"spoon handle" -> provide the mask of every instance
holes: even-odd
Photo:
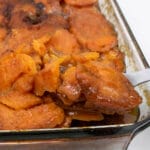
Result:
[[[148,118],[136,123],[136,127],[137,126],[132,132],[129,137],[127,142],[124,146],[124,150],[127,150],[131,143],[134,138],[140,133],[142,132],[140,131],[146,130],[149,126],[150,128],[150,117],[148,117]]]

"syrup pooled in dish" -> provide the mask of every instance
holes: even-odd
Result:
[[[119,50],[118,46],[117,36],[112,25],[110,24],[96,7],[97,1],[95,0],[17,0],[0,0],[0,130],[11,130],[30,129],[67,127],[84,125],[85,126],[90,125],[92,122],[97,125],[105,123],[110,119],[115,118],[122,121],[121,116],[125,116],[137,108],[141,102],[141,98],[127,79],[123,74],[125,69],[124,58],[124,54]]]

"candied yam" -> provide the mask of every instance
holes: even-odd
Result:
[[[16,80],[16,81],[13,85],[13,89],[16,91],[18,91],[22,93],[31,92],[33,88],[33,86],[34,76],[32,75],[25,74],[27,75],[23,75]]]
[[[76,78],[76,67],[72,67],[68,68],[64,74],[62,76],[63,83],[59,86],[58,90],[59,96],[60,94],[60,99],[62,100],[65,105],[72,105],[74,103],[79,101],[79,98],[81,93],[81,89]]]
[[[85,106],[85,107],[98,110],[102,112],[107,114],[116,113],[123,113],[127,111],[129,111],[138,106],[141,102],[141,98],[138,94],[134,89],[133,87],[125,77],[123,74],[115,70],[110,68],[106,68],[102,66],[97,65],[97,63],[93,62],[89,62],[85,64],[81,67],[80,65],[77,69],[77,78],[83,92],[87,100]]]
[[[80,51],[80,49],[78,48],[80,48],[76,40],[76,39],[73,34],[69,33],[70,32],[64,29],[60,29],[59,31],[58,29],[52,37],[51,39],[51,43],[50,41],[52,47],[56,53],[61,54],[66,54],[79,53]]]
[[[33,40],[33,43],[32,44],[35,51],[39,53],[38,54],[42,56],[46,53],[46,49],[45,45],[38,40]]]
[[[31,59],[33,58],[28,55],[24,54],[17,54],[16,57],[19,61],[20,60],[22,67],[24,70],[21,72],[24,73],[31,74],[32,75],[36,73],[37,72],[35,63],[33,59]]]
[[[18,49],[23,50],[27,55],[30,51],[32,54],[32,43],[34,39],[38,39],[48,34],[49,35],[53,35],[56,31],[57,30],[61,28],[66,28],[68,27],[68,23],[64,18],[62,15],[53,13],[55,14],[51,14],[40,23],[36,25],[32,25],[32,23],[24,23],[22,17],[13,15],[13,17],[16,17],[13,22],[16,22],[16,20],[19,20],[21,25],[19,26],[18,27],[19,23],[16,23],[12,29],[10,34],[8,34],[7,38],[1,43],[0,48],[0,56],[8,50],[15,51]],[[25,52],[27,51],[28,53]]]
[[[70,13],[70,27],[71,25],[70,31],[72,32],[83,47],[88,49],[92,51],[103,52],[107,51],[116,46],[117,44],[117,37],[113,28],[112,27],[112,26],[105,18],[102,14],[92,7],[88,8],[70,8],[72,13]]]
[[[50,62],[51,61],[51,57],[47,52],[43,57],[43,63],[46,64]]]
[[[83,52],[85,53],[76,54],[72,54],[72,57],[78,64],[79,62],[82,63],[93,60],[97,60],[100,56],[100,54],[96,52]]]
[[[100,61],[100,62],[103,66],[106,65],[104,66],[108,67],[106,66],[111,67],[121,72],[124,72],[125,68],[124,55],[121,51],[117,49],[112,49],[114,50],[111,50],[105,53],[101,54]]]
[[[19,44],[15,50],[16,51],[12,51],[16,54],[25,54],[30,55],[30,54],[34,52],[32,52],[33,50],[32,51],[31,46],[27,44],[21,43],[23,44]]]
[[[35,77],[34,84],[34,91],[36,95],[41,96],[47,91],[48,92],[56,92],[57,87],[58,88],[60,80],[59,81],[60,71],[59,72],[60,64],[65,60],[62,58],[58,58],[58,59],[50,63],[45,65],[45,68],[38,72]]]
[[[7,35],[7,31],[8,32],[5,28],[0,27],[0,41],[3,41]]]
[[[51,55],[47,54],[45,55],[44,55],[43,59],[43,63],[46,64],[50,63],[54,61],[56,61],[60,64],[65,64],[70,62],[71,60],[71,56],[69,55],[64,55],[60,57],[57,56],[52,54]]]
[[[41,96],[45,93],[44,92],[48,91],[49,92],[56,92],[57,86],[58,88],[59,80],[59,70],[58,66],[56,67],[55,65],[55,68],[52,68],[51,65],[49,66],[47,66],[35,76],[34,87],[34,91],[36,95]]]
[[[97,0],[65,0],[66,3],[70,5],[77,6],[84,6],[91,5],[97,2]]]
[[[36,73],[36,67],[35,63],[31,57],[25,54],[14,54],[12,53],[2,57],[0,60],[0,91],[1,92],[9,89],[18,77],[23,74],[29,74],[31,75]]]
[[[42,99],[39,99],[41,98],[35,96],[35,95],[27,93],[21,93],[17,91],[12,91],[5,94],[1,95],[0,96],[0,102],[5,105],[11,108],[16,110],[23,109],[27,109],[42,103]]]
[[[62,65],[63,64],[69,63],[71,60],[71,56],[69,55],[64,55],[60,57],[58,57],[55,55],[51,55],[51,57],[52,61],[56,61],[60,64]]]
[[[21,3],[16,3],[12,2],[16,5],[15,6],[13,10],[13,13],[20,12],[22,11],[27,13],[30,14],[35,14],[36,12],[36,7],[32,4],[34,3],[29,3],[26,1],[25,3],[25,0],[23,4]]]
[[[41,70],[42,66],[43,66],[42,57],[40,55],[36,54],[32,54],[31,56],[34,61],[35,62],[37,71]]]
[[[51,36],[47,35],[44,36],[38,39],[34,40],[33,39],[32,46],[33,44],[33,48],[40,56],[44,56],[46,54],[47,50],[46,43],[48,43],[50,40]]]
[[[27,13],[23,11],[18,11],[17,13],[14,9],[14,13],[13,11],[11,18],[10,16],[9,25],[12,29],[17,28],[22,28],[23,27],[24,28],[28,25],[22,20],[24,19],[26,15],[29,15]],[[26,34],[25,32],[24,34]]]
[[[42,4],[43,5],[43,9],[47,12],[46,13],[50,14],[55,13],[61,13],[61,11],[60,0],[34,0],[35,2],[36,4],[37,2],[37,7],[39,3],[41,5]]]
[[[13,130],[28,129],[32,129],[49,128],[53,128],[58,126],[63,123],[64,119],[64,111],[59,107],[53,103],[49,103],[47,104],[43,104],[30,109],[24,110],[13,110],[1,104],[0,105],[0,129],[3,130]]]
[[[123,72],[125,68],[124,61],[124,55],[118,49],[117,35],[112,25],[99,10],[97,6],[98,0],[0,0],[0,89],[0,130],[14,130],[31,129],[69,127],[74,125],[81,126],[94,125],[97,121],[97,125],[107,123],[112,124],[110,114],[119,113],[112,117],[120,120],[120,114],[125,114],[138,106],[141,102],[141,98],[134,89],[127,79],[124,77]],[[71,125],[72,120],[74,120]]]

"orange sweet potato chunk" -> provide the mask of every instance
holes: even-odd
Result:
[[[96,52],[83,52],[85,53],[76,54],[72,54],[72,56],[73,60],[77,63],[84,63],[88,61],[95,60],[97,60],[100,56],[100,54]]]
[[[59,81],[60,71],[59,72],[60,63],[61,63],[59,59],[57,60],[45,65],[45,68],[38,72],[35,77],[34,84],[34,91],[36,95],[41,96],[47,91],[48,92],[56,92],[57,87],[58,88],[60,80]]]
[[[75,36],[79,42],[83,47],[92,51],[100,52],[104,52],[109,51],[109,50],[117,45],[117,37],[114,30],[112,26],[101,13],[96,10],[96,8],[90,7],[79,8],[69,7],[70,16],[69,21],[70,19],[70,26],[71,26],[70,30]]]
[[[42,99],[38,97],[35,96],[35,95],[28,93],[21,93],[17,91],[12,91],[6,94],[0,95],[0,102],[5,105],[13,109],[17,110],[30,108],[37,105],[42,103]]]
[[[44,56],[45,55],[47,51],[46,44],[47,43],[50,41],[51,36],[47,35],[44,36],[38,39],[34,40],[33,40],[32,44],[34,51],[38,53],[40,56]]]
[[[94,109],[101,112],[106,114],[117,113],[121,113],[121,114],[131,110],[138,106],[141,102],[141,98],[139,94],[134,90],[134,88],[125,76],[120,72],[112,68],[104,67],[95,61],[91,62],[88,62],[81,66],[78,66],[77,71],[77,78],[83,92],[86,98],[86,102],[85,107],[88,108]]]
[[[31,74],[31,75],[36,73],[36,67],[35,63],[31,57],[25,54],[15,54],[11,53],[11,54],[6,55],[1,58],[0,61],[0,92],[2,92],[8,90],[16,80],[17,78],[23,74]]]
[[[29,129],[33,129],[48,128],[52,128],[56,127],[64,122],[64,111],[59,107],[53,103],[46,103],[48,104],[43,104],[30,109],[22,110],[14,110],[9,108],[4,105],[0,104],[0,128],[1,130],[5,130],[9,129],[10,130]]]
[[[50,42],[53,49],[54,49],[55,53],[62,54],[69,54],[67,55],[74,53],[79,53],[80,51],[80,47],[74,35],[72,34],[68,31],[64,29],[60,29],[59,31],[58,29],[52,37],[51,40],[51,42]]]
[[[33,85],[34,77],[35,76],[26,74],[24,75],[23,75],[17,79],[15,83],[14,83],[12,88],[14,88],[12,89],[20,92],[23,93],[31,92],[33,89]]]
[[[125,64],[124,57],[125,59],[124,55],[119,49],[115,48],[116,49],[113,49],[105,53],[101,54],[100,61],[101,65],[105,66],[106,67],[110,67],[115,69],[121,72],[124,72],[125,70]]]
[[[72,67],[68,68],[64,74],[63,73],[62,78],[63,82],[58,89],[58,93],[60,94],[60,97],[64,104],[67,105],[72,105],[74,103],[79,101],[79,98],[81,93],[81,89],[76,78],[76,67]]]

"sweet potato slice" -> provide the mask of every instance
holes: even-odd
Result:
[[[77,78],[83,92],[87,100],[85,106],[85,107],[97,110],[107,114],[116,113],[124,113],[131,110],[136,107],[141,103],[141,98],[137,92],[136,92],[131,84],[123,74],[118,71],[115,70],[110,68],[106,68],[97,64],[97,62],[89,62],[81,66],[80,65],[77,69]]]
[[[67,55],[74,53],[78,53],[80,52],[79,45],[77,42],[77,41],[73,34],[69,33],[70,32],[64,29],[60,29],[59,31],[58,29],[52,37],[51,39],[51,43],[50,41],[52,47],[56,53],[61,54],[69,54]]]
[[[0,129],[3,130],[13,130],[28,129],[32,129],[49,128],[53,128],[63,123],[64,119],[64,111],[56,105],[54,103],[51,103],[47,104],[43,104],[30,109],[24,110],[13,110],[9,108],[4,105],[0,104]]]
[[[77,63],[76,64],[80,63],[84,63],[92,60],[98,60],[99,56],[100,57],[99,53],[95,52],[83,52],[85,53],[76,54],[72,54],[72,56],[73,60]]]
[[[121,51],[116,48],[114,49],[113,49],[105,53],[101,54],[100,59],[100,63],[104,66],[105,64],[105,67],[110,67],[115,69],[121,72],[124,72],[125,70],[125,66],[124,55]]]
[[[59,59],[55,58],[58,59],[50,63],[45,65],[45,68],[38,72],[35,77],[34,84],[34,91],[36,95],[41,96],[47,91],[48,92],[56,92],[57,89],[60,83],[60,78],[59,80],[60,74],[60,64],[65,60],[62,58],[57,58]]]
[[[11,91],[6,94],[0,95],[0,102],[5,105],[13,109],[18,110],[23,109],[27,109],[40,104],[43,102],[41,98],[35,96],[35,95],[28,93],[22,93],[15,91]]]
[[[70,27],[71,25],[70,31],[75,35],[77,39],[83,47],[88,49],[92,51],[103,52],[110,50],[112,48],[117,45],[117,37],[111,24],[107,21],[103,15],[94,8],[93,7],[83,8],[74,8],[70,7]]]
[[[17,78],[23,74],[28,74],[32,75],[36,73],[36,67],[35,63],[31,57],[25,54],[15,54],[11,53],[11,54],[6,55],[1,58],[0,61],[0,92],[8,90],[16,80]]]
[[[21,93],[24,93],[31,92],[33,89],[34,75],[30,75],[27,74],[23,75],[17,79],[15,83],[13,84],[12,89]]]
[[[81,89],[79,84],[76,78],[76,67],[72,67],[68,68],[64,74],[62,76],[63,83],[59,86],[58,90],[59,96],[60,94],[60,99],[62,100],[65,105],[70,105],[74,104],[74,103],[79,101],[79,98],[81,93]]]

